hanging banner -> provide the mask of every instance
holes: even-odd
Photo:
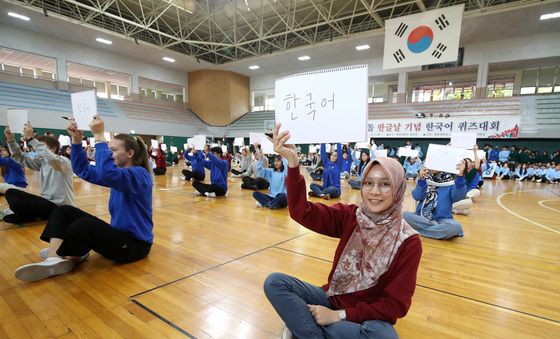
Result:
[[[468,118],[462,117],[438,118],[437,119],[429,118],[417,119],[419,118],[401,119],[370,119],[368,122],[368,133],[369,137],[378,138],[451,138],[451,133],[462,133],[467,132],[476,133],[478,138],[518,138],[519,134],[520,116],[510,116],[506,117],[500,116],[486,116],[484,117],[472,117]]]

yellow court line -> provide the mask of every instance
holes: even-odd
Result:
[[[528,190],[524,191],[519,191],[503,193],[499,196],[496,200],[499,206],[511,214],[519,218],[535,225],[544,229],[551,231],[555,233],[560,234],[560,231],[556,230],[553,229],[522,216],[512,211],[506,207],[505,207],[501,201],[502,197],[506,195],[513,194],[528,192],[541,191],[547,191],[545,190]]]
[[[558,212],[560,212],[560,210],[552,207],[547,206],[542,202],[551,201],[560,201],[560,199],[549,199],[545,200],[541,200],[537,203],[541,206],[548,209]]]

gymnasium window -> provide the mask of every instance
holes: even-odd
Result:
[[[412,95],[412,102],[425,102],[451,100],[464,100],[473,99],[476,91],[476,87],[474,83],[463,83],[455,84],[445,81],[435,84],[430,84],[415,86]]]
[[[487,87],[487,97],[490,98],[505,97],[509,97],[513,96],[514,79],[509,78],[507,79],[489,79]]]
[[[523,69],[522,76],[520,95],[544,94],[555,93],[560,93],[560,72],[558,67],[543,67],[536,69]]]
[[[253,91],[252,94],[252,106],[251,111],[257,111],[274,110],[275,106],[275,98],[274,89],[267,89],[269,90]]]

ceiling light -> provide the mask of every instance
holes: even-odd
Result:
[[[258,65],[254,65],[247,67],[252,70],[256,70],[260,68]]]
[[[367,45],[361,45],[354,47],[357,48],[355,49],[359,51],[363,50],[366,50],[370,48],[370,46],[366,44]]]
[[[109,45],[113,44],[112,43],[112,41],[100,38],[97,38],[96,41],[102,43]]]
[[[299,59],[297,60],[304,61],[308,60],[311,58],[308,56],[301,56],[297,58]]]
[[[175,59],[167,57],[163,57],[162,60],[172,63],[175,62]]]
[[[9,12],[8,15],[15,18],[26,21],[29,21],[30,19],[29,17],[19,14],[13,12]]]
[[[556,18],[560,17],[560,12],[554,12],[556,13],[552,13],[541,15],[540,20],[544,20]]]

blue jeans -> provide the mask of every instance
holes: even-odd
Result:
[[[334,186],[328,186],[330,187],[323,188],[323,186],[314,183],[310,183],[310,188],[316,196],[320,196],[325,194],[329,194],[331,198],[335,198],[340,196],[341,192],[339,191],[341,190]]]
[[[280,193],[273,197],[265,194],[258,191],[253,192],[253,197],[264,207],[268,207],[271,209],[278,209],[287,207],[287,197],[285,193]]]
[[[357,180],[353,179],[349,179],[351,180],[348,180],[348,184],[350,185],[352,189],[361,189],[361,183]]]
[[[318,325],[309,310],[307,305],[321,305],[332,309],[333,307],[323,289],[304,282],[294,277],[280,273],[271,273],[264,282],[264,289],[266,296],[295,338],[346,338],[350,339],[363,338],[399,338],[391,323],[379,320],[366,321],[362,324],[349,321],[341,321],[325,326]]]
[[[412,212],[404,212],[403,217],[408,224],[422,235],[422,236],[437,239],[449,239],[457,236],[462,237],[463,235],[461,224],[453,219],[441,219],[437,221],[433,220],[431,221],[424,217]]]

